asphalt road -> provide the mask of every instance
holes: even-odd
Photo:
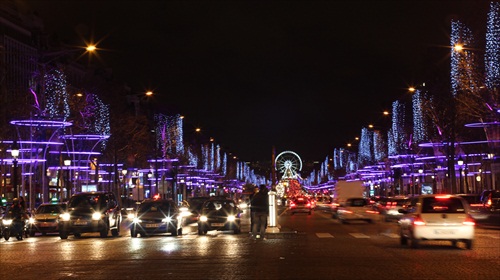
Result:
[[[433,242],[423,243],[421,248],[413,249],[399,244],[397,223],[378,222],[373,224],[358,222],[344,225],[331,218],[329,213],[317,209],[311,215],[303,214],[290,215],[286,212],[279,216],[280,232],[273,234],[268,234],[266,240],[253,240],[248,233],[249,229],[248,219],[244,217],[242,233],[237,235],[227,232],[210,232],[205,236],[197,236],[196,226],[185,227],[183,236],[158,235],[145,238],[131,238],[125,223],[119,237],[100,238],[98,234],[83,234],[81,238],[62,240],[56,235],[30,237],[21,241],[12,238],[8,241],[0,240],[0,279],[197,279],[418,279],[500,279],[500,230],[489,228],[477,228],[473,250],[466,250],[464,246],[453,248],[449,242]]]

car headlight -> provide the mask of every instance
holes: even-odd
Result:
[[[206,222],[208,220],[207,216],[203,215],[201,216],[200,217],[200,221],[202,222]]]
[[[133,213],[128,213],[127,216],[128,219],[134,219],[135,218],[135,214]]]
[[[35,219],[31,217],[29,219],[29,223],[31,224],[35,223]]]
[[[100,220],[102,216],[102,214],[98,212],[94,212],[92,215],[92,219],[95,220]]]
[[[228,215],[227,220],[227,221],[232,222],[236,220],[234,219],[236,219],[234,215]]]
[[[247,208],[248,206],[248,204],[244,202],[243,202],[239,204],[239,207],[243,209],[243,208]]]
[[[164,223],[168,223],[172,222],[172,218],[170,217],[165,217],[167,218],[163,218],[162,221]]]
[[[11,225],[13,220],[11,219],[3,219],[2,221],[4,225]]]
[[[68,213],[64,213],[60,215],[60,218],[64,221],[69,221],[70,219],[70,214]]]
[[[139,217],[134,217],[132,221],[134,223],[138,223],[142,222],[141,219],[137,218]]]

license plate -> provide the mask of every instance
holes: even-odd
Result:
[[[76,221],[75,220],[74,225],[87,225],[87,221]]]
[[[160,226],[160,224],[146,224],[145,227],[148,228],[156,228]]]
[[[211,226],[217,227],[224,226],[224,223],[211,223]]]
[[[454,230],[448,229],[436,229],[435,232],[435,234],[454,234],[455,232]]]

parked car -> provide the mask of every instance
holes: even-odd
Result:
[[[312,206],[311,203],[308,198],[304,197],[299,197],[292,199],[289,204],[289,211],[292,216],[296,213],[306,213],[309,215],[311,215]]]
[[[29,228],[29,232],[30,236],[34,236],[38,232],[45,236],[48,233],[59,233],[59,219],[61,214],[67,210],[67,204],[63,203],[43,203],[37,207],[34,213],[30,219]]]
[[[68,203],[66,212],[62,214],[59,220],[59,232],[61,239],[67,239],[69,234],[73,233],[75,237],[80,237],[82,233],[95,232],[99,232],[102,238],[107,237],[110,230],[113,236],[118,236],[120,231],[120,226],[122,219],[121,212],[116,198],[114,194],[110,192],[84,192],[82,193],[74,194],[70,199]]]
[[[379,212],[374,204],[370,204],[368,200],[362,197],[355,197],[353,198],[347,198],[344,204],[338,207],[337,214],[337,218],[343,223],[350,221],[360,220],[365,221],[371,223],[379,219]]]
[[[472,249],[475,229],[475,222],[470,215],[468,203],[464,199],[459,196],[453,195],[423,195],[417,197],[411,198],[410,204],[406,210],[400,210],[405,216],[399,220],[400,228],[400,241],[402,245],[407,245],[410,240],[412,248],[419,248],[421,241],[434,240],[444,240],[451,241],[454,246],[459,242],[464,242],[467,249]]]
[[[131,237],[137,237],[139,233],[142,237],[154,234],[169,233],[173,236],[182,235],[182,229],[183,221],[180,209],[172,199],[149,199],[143,201],[139,206],[130,227]]]
[[[240,216],[242,212],[239,208],[234,200],[224,197],[211,197],[210,199],[204,202],[201,208],[200,217],[198,221],[198,234],[203,235],[212,230],[232,230],[235,234],[239,234],[241,231],[241,223]]]

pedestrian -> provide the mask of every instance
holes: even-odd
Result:
[[[264,238],[267,225],[267,219],[269,212],[269,208],[268,191],[266,185],[261,185],[258,192],[253,196],[251,204],[252,222],[253,220],[252,231],[252,236],[257,239]]]

